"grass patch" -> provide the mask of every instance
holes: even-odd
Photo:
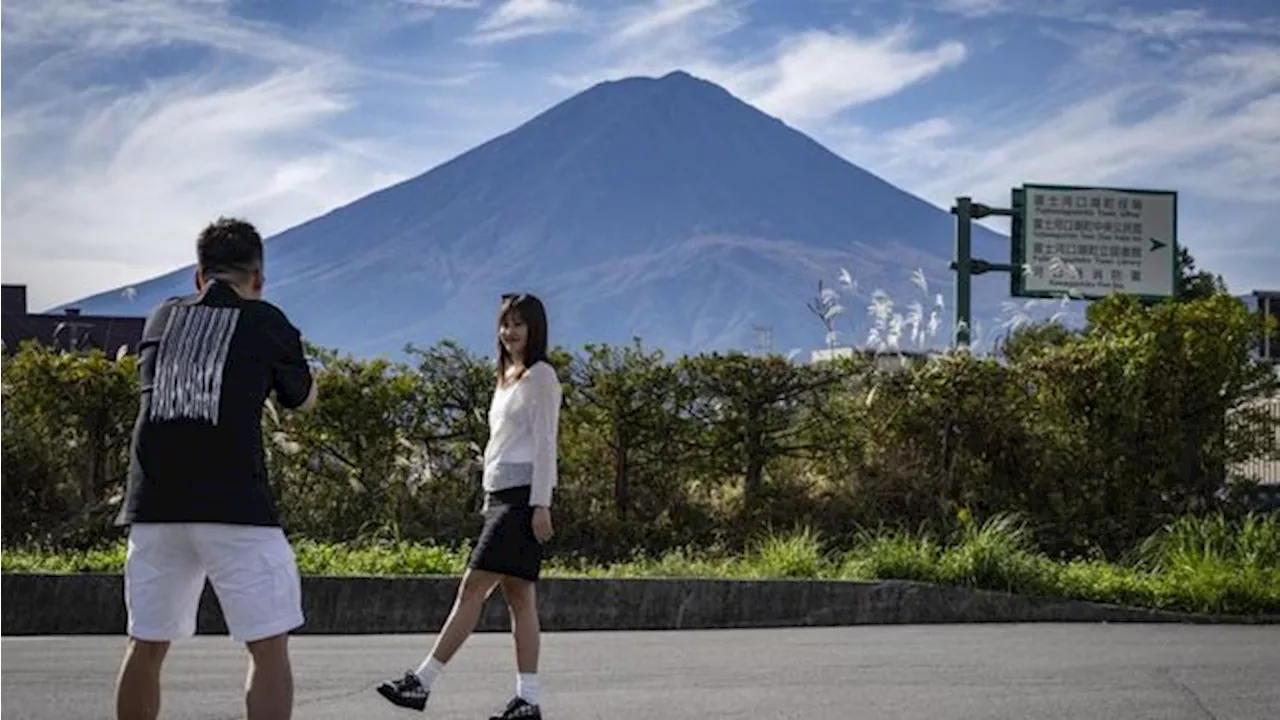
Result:
[[[883,530],[857,532],[845,552],[829,552],[823,538],[808,529],[766,536],[741,555],[725,556],[703,554],[687,549],[603,565],[579,559],[551,559],[545,571],[549,577],[692,577],[719,578],[900,579],[1179,611],[1234,614],[1280,613],[1280,518],[1253,516],[1234,522],[1220,516],[1182,519],[1149,537],[1120,564],[1094,560],[1054,561],[1037,551],[1027,528],[1014,516],[996,516],[979,525],[965,516],[956,535],[944,540],[925,534]],[[450,547],[410,543],[327,544],[298,539],[295,548],[301,573],[328,575],[454,575],[462,573],[469,550],[466,544]],[[7,549],[0,558],[3,572],[120,572],[124,561],[124,544],[89,551],[63,552],[33,549]]]

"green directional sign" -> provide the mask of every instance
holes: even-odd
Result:
[[[1171,297],[1177,292],[1177,193],[1173,191],[1143,190],[1086,186],[1026,185],[1013,191],[1013,209],[1011,265],[1022,270],[1012,273],[1012,294],[1021,297],[1060,297],[1065,294],[1081,299],[1096,299],[1119,293],[1154,299]]]

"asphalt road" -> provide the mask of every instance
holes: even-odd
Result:
[[[545,634],[541,683],[545,717],[571,719],[795,718],[804,720],[878,718],[901,720],[1079,720],[1275,720],[1280,714],[1280,627],[1133,625],[970,625],[962,626],[870,626],[834,629]],[[3,638],[3,719],[111,718],[113,680],[125,639],[114,637]],[[429,645],[430,637],[383,636],[301,637],[293,638],[298,720],[374,720],[425,716],[388,705],[371,690],[378,679],[416,664]],[[162,718],[229,720],[243,717],[241,701],[245,655],[228,638],[203,637],[173,647],[166,669]],[[441,677],[425,718],[486,719],[514,691],[514,668],[509,635],[476,634]]]

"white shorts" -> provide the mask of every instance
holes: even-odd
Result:
[[[213,587],[231,636],[239,642],[251,642],[286,633],[305,624],[301,602],[301,584],[294,553],[280,527],[190,523],[140,523],[131,525],[124,573],[125,599],[128,612],[128,635],[143,641],[174,641],[195,635],[198,609],[206,578]]]

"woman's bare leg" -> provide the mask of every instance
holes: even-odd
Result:
[[[510,611],[518,675],[517,682],[517,695],[530,704],[538,705],[537,675],[540,651],[540,625],[536,602],[536,584],[530,581],[513,577],[504,577],[501,581],[501,587]]]
[[[474,631],[482,614],[485,602],[502,577],[491,572],[468,569],[463,577],[453,607],[428,657],[436,659],[442,664],[447,664]]]
[[[500,576],[493,573],[469,569],[463,576],[452,610],[433,647],[415,673],[407,673],[403,677],[384,682],[376,689],[382,696],[395,704],[420,710],[424,709],[431,688],[448,663],[477,627],[486,599],[499,582]]]

